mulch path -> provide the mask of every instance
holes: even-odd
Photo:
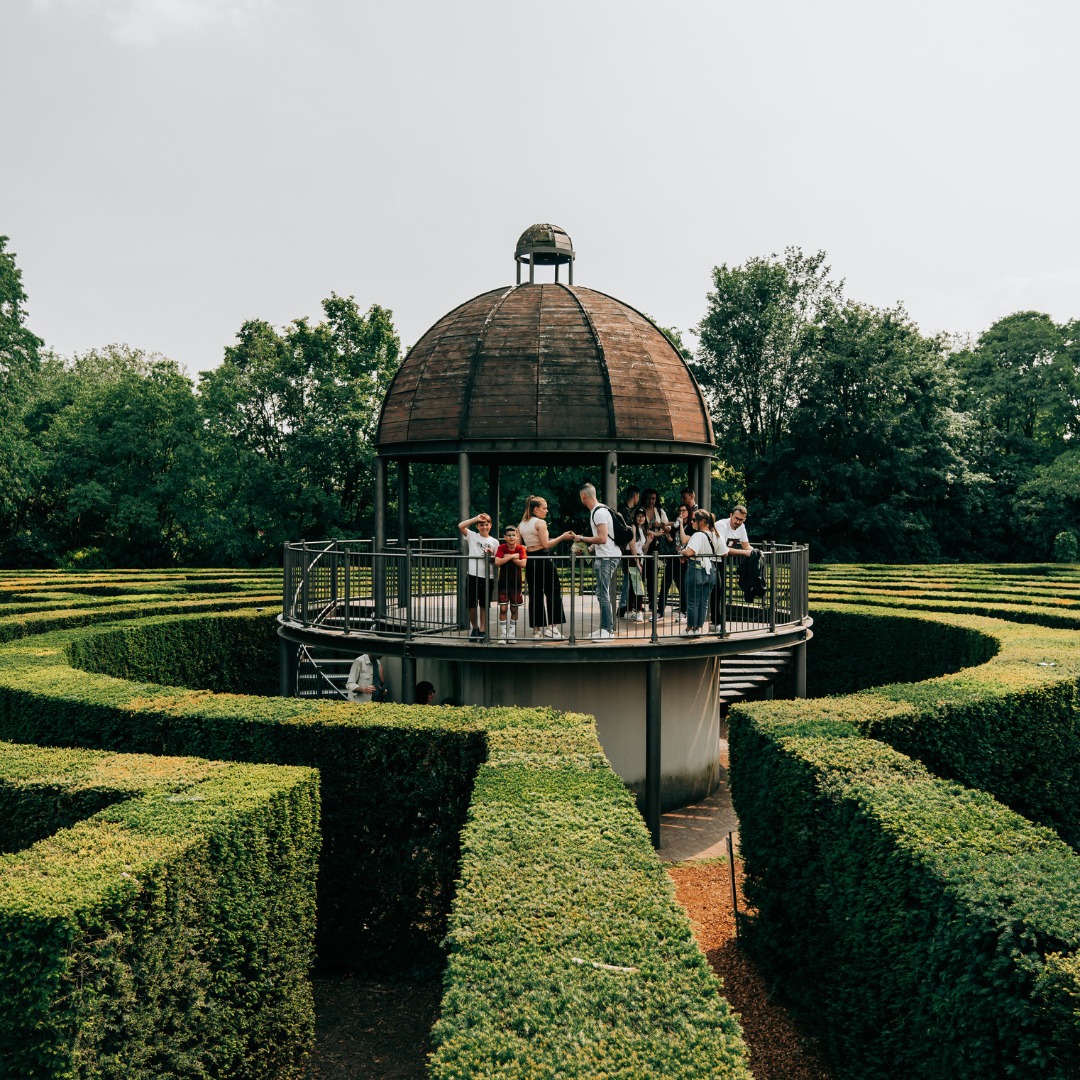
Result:
[[[437,976],[426,980],[382,982],[359,978],[317,978],[313,980],[316,1010],[316,1045],[308,1072],[309,1080],[427,1080],[426,1060],[430,1047],[430,1031],[438,1016],[442,990],[441,978]]]
[[[831,1075],[821,1062],[809,1040],[797,1029],[785,1009],[769,999],[764,979],[740,947],[736,936],[731,901],[730,869],[727,861],[718,859],[669,865],[667,869],[675,884],[677,900],[687,911],[697,940],[713,970],[722,980],[722,993],[739,1015],[744,1037],[751,1053],[750,1064],[755,1080],[831,1080]],[[740,910],[745,909],[737,861],[737,892]]]
[[[387,982],[361,978],[314,978],[316,1011],[316,1046],[308,1073],[309,1080],[427,1080],[426,1060],[430,1047],[430,1030],[438,1016],[442,987],[441,977]],[[726,858],[669,864],[667,868],[676,886],[677,899],[687,911],[696,939],[723,985],[722,992],[739,1016],[755,1080],[832,1080],[808,1041],[781,1006],[769,999],[765,981],[738,944],[731,905],[730,872]],[[746,909],[739,889],[740,910]]]

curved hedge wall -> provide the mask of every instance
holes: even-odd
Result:
[[[266,618],[253,612],[104,622],[21,637],[0,647],[0,734],[29,742],[192,753],[224,759],[309,764],[321,769],[324,839],[319,878],[319,940],[322,951],[353,967],[426,962],[439,948],[449,948],[445,995],[431,1071],[439,1077],[638,1077],[748,1080],[750,1075],[737,1022],[717,988],[629,795],[600,752],[592,718],[547,710],[443,708],[246,697],[175,685],[206,681],[195,641],[257,651],[265,642]],[[129,671],[139,682],[74,667],[72,662]]]
[[[843,605],[814,605],[816,639],[809,656],[844,654],[841,641],[862,642],[872,670],[906,665],[921,633],[940,641],[939,625],[955,630],[954,645],[993,654],[982,664],[920,682],[887,684],[845,696],[739,705],[730,714],[733,795],[740,820],[748,900],[757,911],[746,923],[747,939],[787,998],[819,1035],[837,1077],[1061,1077],[1080,1076],[1080,856],[1040,820],[1075,845],[1080,828],[1077,798],[1080,755],[1080,638],[1070,631],[926,610],[884,611],[875,602],[859,605],[851,587]],[[860,672],[844,661],[821,672],[827,685],[844,688],[859,684]],[[901,568],[891,578],[870,573],[874,587],[904,588]]]

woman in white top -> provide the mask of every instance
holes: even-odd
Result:
[[[526,547],[527,557],[525,573],[528,589],[529,620],[533,628],[533,638],[559,638],[563,636],[559,626],[566,621],[561,595],[561,582],[551,551],[561,542],[574,536],[569,530],[553,538],[549,536],[547,524],[548,504],[542,496],[529,496],[526,501],[523,517],[518,527],[520,541]]]
[[[660,558],[658,566],[654,564],[651,557],[644,563],[647,592],[650,607],[656,607],[658,618],[664,618],[667,602],[667,594],[669,582],[673,575],[671,565],[675,551],[672,527],[660,503],[657,490],[648,487],[642,494],[643,507],[650,539],[648,547],[650,557],[654,546],[658,546]],[[657,607],[657,576],[661,577],[659,602]]]
[[[687,628],[682,632],[683,636],[699,636],[708,614],[710,596],[719,572],[718,565],[725,552],[717,542],[713,518],[709,512],[698,509],[692,515],[692,532],[687,541],[684,554],[688,561],[685,580],[688,594]]]

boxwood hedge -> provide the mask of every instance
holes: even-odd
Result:
[[[894,640],[899,620],[871,608],[841,610],[815,608],[815,617],[847,619],[849,633],[875,643],[870,653],[904,657],[914,626],[933,638],[937,622],[994,642],[993,657],[981,666],[917,683],[888,685],[845,697],[737,706],[730,716],[733,797],[740,820],[748,899],[757,912],[748,922],[749,940],[786,997],[811,1021],[839,1077],[1075,1077],[1080,1075],[1080,995],[1076,957],[1080,944],[1080,857],[1060,838],[1000,804],[1006,801],[1076,841],[1077,681],[1080,671],[1080,641],[1070,632],[956,615],[909,612],[909,626]]]
[[[318,778],[314,770],[41,748],[0,742],[0,963],[0,1074],[6,1077],[156,1078],[162,1076],[302,1076],[313,1039],[313,1002],[307,974],[313,955],[318,848]]]
[[[163,753],[180,751],[227,759],[315,764],[321,771],[325,839],[319,881],[320,946],[324,956],[357,968],[418,963],[449,949],[443,1012],[435,1037],[434,1076],[458,1076],[748,1078],[739,1027],[720,994],[652,850],[631,797],[602,757],[591,718],[540,710],[448,709],[258,698],[199,690],[203,647],[256,655],[272,629],[265,617],[248,614],[180,617],[63,630],[24,638],[0,647],[0,733],[45,744],[106,746]],[[114,665],[133,679],[79,669],[71,662],[100,667]]]

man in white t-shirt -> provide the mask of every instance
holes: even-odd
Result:
[[[579,492],[580,500],[589,512],[593,535],[575,535],[574,539],[593,548],[595,557],[596,591],[600,608],[600,628],[590,635],[593,640],[608,640],[614,636],[614,624],[611,594],[611,585],[621,553],[614,541],[614,525],[612,515],[607,507],[597,501],[595,485],[584,483]]]
[[[491,535],[492,521],[488,514],[482,513],[458,523],[458,528],[468,544],[468,554],[466,584],[466,600],[470,622],[470,639],[483,639],[486,634],[488,607],[494,598],[494,580],[491,574],[492,563],[487,557],[488,552],[494,557],[500,543]],[[469,526],[476,524],[476,532],[472,531]]]
[[[726,550],[727,555],[744,557],[753,554],[745,526],[747,511],[746,507],[740,504],[735,506],[727,519],[719,519],[716,523],[716,529]],[[720,576],[717,588],[713,592],[711,600],[711,617],[714,630],[719,630],[721,619],[721,602],[727,588],[727,559],[721,562]],[[733,564],[731,572],[735,572],[737,566],[742,564]],[[725,594],[730,598],[730,593]]]
[[[747,508],[742,505],[735,505],[728,519],[718,520],[715,527],[722,538],[729,555],[746,556],[750,554],[752,549],[749,543],[745,523],[747,516]]]

